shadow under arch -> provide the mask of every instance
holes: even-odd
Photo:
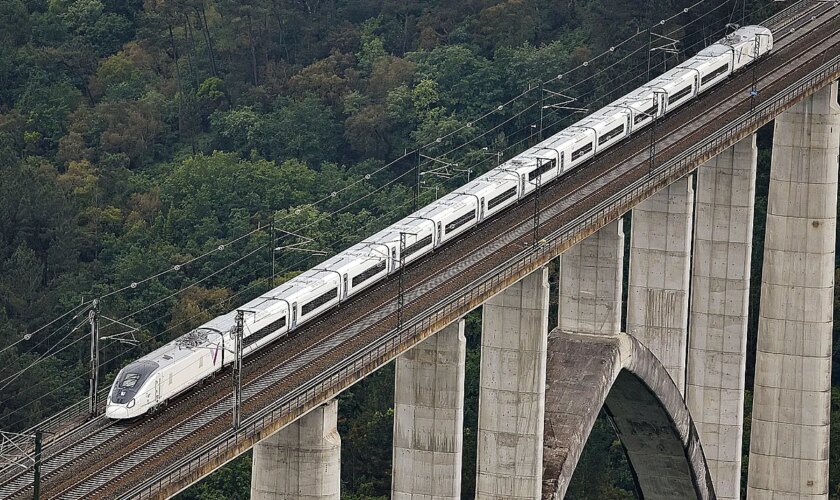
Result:
[[[563,499],[589,434],[603,405],[611,417],[618,436],[626,450],[639,490],[645,499],[669,498],[716,499],[713,485],[701,447],[700,440],[683,399],[669,375],[656,357],[636,339],[627,334],[607,335],[575,334],[554,330],[549,334],[545,400],[545,418],[542,499]]]

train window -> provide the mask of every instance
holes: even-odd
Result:
[[[275,332],[286,325],[286,315],[261,328],[243,339],[243,347],[246,347],[264,338],[270,334]]]
[[[337,297],[338,292],[338,288],[334,288],[329,291],[319,296],[313,300],[305,304],[301,308],[301,316],[305,315],[311,312],[315,309],[333,299]]]
[[[701,79],[701,85],[705,85],[709,82],[713,80],[721,75],[726,73],[729,69],[729,64],[727,63],[708,74]]]
[[[466,224],[474,219],[476,215],[474,209],[466,214],[456,219],[449,223],[445,227],[445,231],[447,234],[453,230]]]
[[[387,261],[383,260],[381,262],[371,267],[359,274],[352,278],[352,286],[354,287],[369,279],[375,275],[385,270],[386,262]]]
[[[541,176],[546,172],[556,167],[556,159],[552,159],[546,161],[538,168],[529,173],[529,181],[533,181],[535,179],[539,176]]]
[[[601,145],[615,138],[624,133],[624,126],[623,124],[619,126],[600,136],[598,140],[598,144]]]
[[[582,147],[577,150],[573,151],[572,155],[571,160],[574,161],[578,159],[592,151],[593,147],[593,143],[589,143]]]
[[[408,257],[409,255],[413,254],[432,243],[432,236],[431,234],[417,241],[404,249],[403,254],[404,257]]]
[[[673,103],[682,99],[690,94],[692,89],[691,85],[690,85],[680,90],[673,95],[668,97],[668,102],[669,104]]]
[[[504,201],[516,195],[517,191],[516,187],[514,187],[509,189],[495,197],[489,200],[488,205],[488,209],[491,209],[498,205]]]
[[[141,374],[135,373],[130,373],[125,375],[119,386],[121,388],[127,389],[134,388],[137,384],[141,378]]]

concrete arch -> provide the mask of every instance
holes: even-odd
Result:
[[[545,421],[542,499],[562,499],[600,409],[605,406],[625,447],[640,490],[645,499],[676,498],[715,499],[715,493],[697,433],[686,406],[677,388],[657,358],[636,339],[626,334],[612,336],[568,333],[555,330],[549,335],[545,403]]]

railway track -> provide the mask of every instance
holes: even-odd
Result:
[[[230,382],[221,377],[175,401],[165,412],[148,419],[98,429],[87,438],[49,452],[43,468],[44,497],[76,498],[120,495],[134,484],[175,463],[230,426]],[[392,277],[361,296],[349,300],[343,306],[247,359],[243,376],[245,419],[317,376],[327,366],[335,364],[394,329],[396,322],[397,277]],[[533,241],[533,206],[528,200],[468,233],[450,245],[407,268],[404,278],[406,304],[402,315],[407,318],[417,316],[438,299],[458,290],[471,280],[514,255]],[[544,189],[541,198],[543,224],[540,228],[544,235],[572,219],[577,212],[613,194],[618,188],[646,174],[649,136],[643,132]],[[664,161],[741,114],[750,101],[744,92],[752,83],[749,73],[741,73],[706,96],[663,120],[657,128],[657,158]],[[809,17],[784,25],[806,34],[781,38],[773,57],[786,53],[787,59],[765,59],[758,64],[759,86],[765,97],[772,94],[773,85],[783,88],[806,70],[820,55],[796,49],[812,45],[811,52],[837,53],[837,31],[825,28],[837,15],[825,20],[826,3],[815,3]],[[0,495],[21,499],[31,494],[31,470],[0,485]]]

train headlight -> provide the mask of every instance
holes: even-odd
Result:
[[[127,403],[126,407],[129,408],[133,408],[135,405],[135,399],[133,398]]]

